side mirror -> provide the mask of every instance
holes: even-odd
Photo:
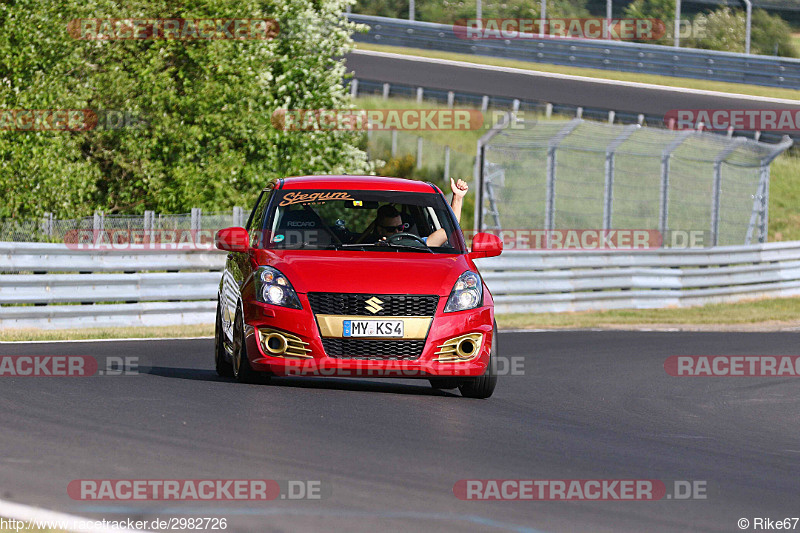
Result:
[[[473,238],[472,243],[472,250],[469,256],[473,259],[492,257],[500,255],[503,250],[503,244],[501,239],[495,235],[487,233],[476,233]]]
[[[230,252],[246,252],[250,249],[249,242],[249,235],[246,229],[239,227],[230,227],[218,231],[215,236],[215,244],[216,248],[222,250]]]

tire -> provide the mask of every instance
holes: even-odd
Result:
[[[497,356],[497,328],[495,322],[493,330],[493,337],[489,363],[483,376],[472,378],[462,380],[458,387],[463,397],[481,399],[489,398],[493,393],[496,385],[497,379],[495,360]]]
[[[233,332],[233,352],[232,359],[233,375],[238,382],[243,383],[256,383],[263,380],[260,374],[252,369],[249,362],[246,345],[244,337],[244,323],[241,309],[237,309]]]
[[[224,339],[224,333],[222,329],[221,314],[221,309],[218,302],[216,317],[215,328],[215,348],[214,359],[216,372],[219,377],[233,377],[233,370],[232,363],[227,359],[225,350]]]
[[[429,381],[432,387],[432,388],[442,390],[450,390],[458,388],[460,380],[457,378],[448,378],[429,378]]]

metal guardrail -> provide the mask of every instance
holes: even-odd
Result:
[[[554,312],[626,308],[656,308],[691,305],[769,296],[800,295],[800,241],[703,249],[627,251],[508,250],[501,256],[477,261],[483,276],[493,293],[497,312]],[[0,328],[57,328],[148,326],[213,323],[216,292],[225,254],[214,252],[166,252],[133,254],[122,252],[86,252],[70,250],[59,244],[0,243]],[[182,272],[155,272],[167,265],[178,265]],[[62,274],[66,271],[90,272],[83,274]],[[120,272],[108,273],[112,264]],[[50,273],[31,274],[31,270]]]
[[[800,241],[746,246],[731,246],[689,250],[597,251],[508,251],[498,258],[479,260],[478,265],[494,296],[496,311],[500,313],[560,312],[609,309],[682,307],[762,297],[792,296],[800,294]]]
[[[783,58],[615,41],[555,38],[502,40],[469,40],[457,37],[453,26],[380,17],[350,14],[348,20],[370,26],[369,33],[355,33],[353,39],[359,42],[445,51],[465,54],[480,55],[579,67],[711,80],[796,89],[800,89],[800,59]]]
[[[225,259],[225,253],[202,250],[150,250],[92,251],[69,249],[65,244],[0,242],[0,328],[23,328],[68,329],[86,327],[162,326],[213,323],[216,293]]]

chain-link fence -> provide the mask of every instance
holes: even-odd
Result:
[[[706,245],[733,245],[767,241],[769,164],[792,143],[787,137],[779,144],[769,144],[707,132],[662,130],[630,125],[613,125],[576,119],[568,121],[549,121],[532,124],[518,123],[509,116],[479,140],[475,172],[480,193],[475,210],[476,230],[492,230],[534,228],[544,230],[591,229],[607,230],[622,229],[657,230],[664,238],[661,245],[669,245],[667,233],[701,231],[707,235]]]
[[[179,214],[158,214],[153,211],[145,211],[143,215],[105,215],[99,212],[90,217],[70,219],[55,219],[51,213],[44,213],[41,218],[21,220],[13,219],[0,220],[0,242],[63,242],[70,232],[81,231],[165,231],[188,230],[208,230],[212,231],[231,226],[244,226],[250,211],[235,206],[230,213],[204,213],[198,208],[192,208],[191,213]]]

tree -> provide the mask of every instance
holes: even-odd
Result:
[[[706,14],[697,15],[693,24],[700,30],[697,35],[687,41],[687,45],[698,48],[744,53],[745,49],[746,15],[743,10],[735,10],[725,7]],[[755,54],[774,55],[777,48],[777,55],[794,57],[798,55],[791,42],[791,31],[787,23],[777,15],[770,15],[763,10],[757,9],[753,13],[751,25],[751,53]]]
[[[674,36],[674,27],[676,3],[675,0],[635,0],[624,9],[623,14],[623,18],[648,19],[656,19],[661,21],[664,25],[664,34],[658,39],[654,40],[642,41],[651,44],[672,44]]]
[[[275,109],[345,108],[350,104],[342,82],[346,70],[340,58],[351,48],[353,27],[340,16],[348,0],[222,0],[184,3],[171,0],[133,0],[123,5],[111,0],[58,0],[43,3],[36,0],[14,0],[0,6],[0,20],[4,28],[0,41],[0,107],[8,109],[90,109],[98,111],[101,123],[90,131],[0,132],[0,183],[12,197],[0,207],[0,216],[34,215],[48,209],[60,216],[86,214],[99,207],[109,213],[130,213],[151,209],[175,212],[197,207],[219,211],[236,204],[249,205],[259,189],[274,177],[314,173],[369,173],[373,168],[357,145],[360,136],[348,131],[279,131],[269,120]],[[116,19],[169,19],[276,18],[281,27],[277,38],[270,40],[77,40],[66,31],[70,20],[87,18]],[[115,110],[139,119],[138,123],[109,128],[102,110]]]

